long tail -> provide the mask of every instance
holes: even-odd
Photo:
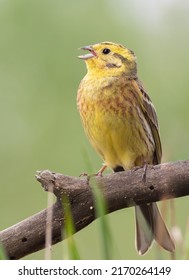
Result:
[[[143,254],[148,250],[152,242],[154,238],[158,244],[166,250],[173,252],[175,248],[174,244],[168,231],[159,211],[156,203],[150,203],[150,204],[138,206],[135,207],[136,221],[136,247],[139,254]]]
[[[166,250],[172,252],[175,250],[175,246],[163,220],[159,211],[156,203],[150,203],[146,205],[137,206],[135,207],[136,223],[136,246],[137,250],[141,255],[145,253],[149,248],[151,245],[153,240],[155,239],[158,244]],[[116,166],[118,167],[114,168],[114,172],[117,172],[124,171],[124,168],[121,166]]]

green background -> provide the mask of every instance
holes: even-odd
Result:
[[[93,170],[98,170],[101,165],[101,160],[91,148],[84,134],[76,104],[77,89],[80,81],[86,73],[85,64],[76,57],[82,52],[77,49],[82,46],[103,41],[111,41],[121,43],[137,53],[139,75],[153,101],[158,113],[164,157],[163,162],[189,158],[188,144],[189,136],[189,88],[188,84],[189,62],[189,39],[188,35],[189,25],[189,5],[187,0],[156,0],[152,1],[148,0],[105,0],[101,1],[93,0],[77,0],[73,1],[59,0],[0,0],[0,136],[0,231],[32,215],[45,208],[47,204],[47,194],[42,189],[34,176],[37,170],[48,169],[70,175],[77,176],[89,169],[88,160],[92,166]],[[112,232],[113,244],[112,259],[143,259],[170,258],[169,254],[158,251],[156,245],[143,257],[138,256],[135,250],[134,241],[134,220],[133,209],[126,209],[108,215],[108,221]],[[99,227],[99,221],[95,221],[85,229],[78,233],[74,237],[82,259],[102,259],[102,254]],[[177,231],[181,230],[181,234],[185,235],[188,212],[188,202],[186,197],[175,200]],[[67,243],[65,241],[53,246],[52,257],[56,259],[66,258]],[[182,250],[182,238],[177,238],[181,241],[177,246],[176,257],[182,259],[185,255]],[[26,259],[44,259],[44,250],[26,257]]]

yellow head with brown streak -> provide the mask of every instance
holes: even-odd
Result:
[[[137,70],[136,57],[133,51],[130,50],[122,45],[110,42],[104,42],[92,45],[83,47],[81,49],[91,52],[85,55],[80,55],[79,58],[85,60],[87,66],[88,72],[95,72],[95,75],[99,76],[120,76],[121,74],[125,74],[129,76],[133,76],[136,75]]]

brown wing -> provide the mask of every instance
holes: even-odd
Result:
[[[161,162],[162,152],[161,142],[159,134],[159,130],[157,116],[154,105],[153,104],[150,98],[146,92],[141,82],[141,81],[136,78],[133,81],[135,89],[138,88],[139,94],[141,94],[141,98],[142,102],[141,104],[141,108],[143,111],[145,117],[150,126],[154,140],[155,144],[155,149],[153,161],[153,164],[158,164]]]

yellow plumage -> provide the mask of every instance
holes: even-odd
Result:
[[[136,166],[142,166],[146,164],[156,164],[160,163],[162,154],[156,113],[153,105],[137,76],[137,67],[135,54],[133,52],[121,45],[109,42],[105,42],[91,46],[87,46],[82,49],[87,50],[91,53],[79,57],[85,60],[87,66],[88,72],[81,82],[79,87],[77,101],[79,111],[85,131],[92,145],[104,160],[106,166],[110,167],[115,171],[130,169]],[[144,253],[149,247],[152,241],[153,237],[166,249],[172,251],[174,246],[167,230],[160,216],[155,203],[147,206],[136,207],[137,248],[140,253]],[[157,225],[152,224],[151,220],[152,212],[161,224],[164,236],[167,241],[167,245],[156,237],[155,229]],[[148,225],[146,230],[139,220],[140,212],[143,215]],[[148,235],[148,227],[150,232]]]

